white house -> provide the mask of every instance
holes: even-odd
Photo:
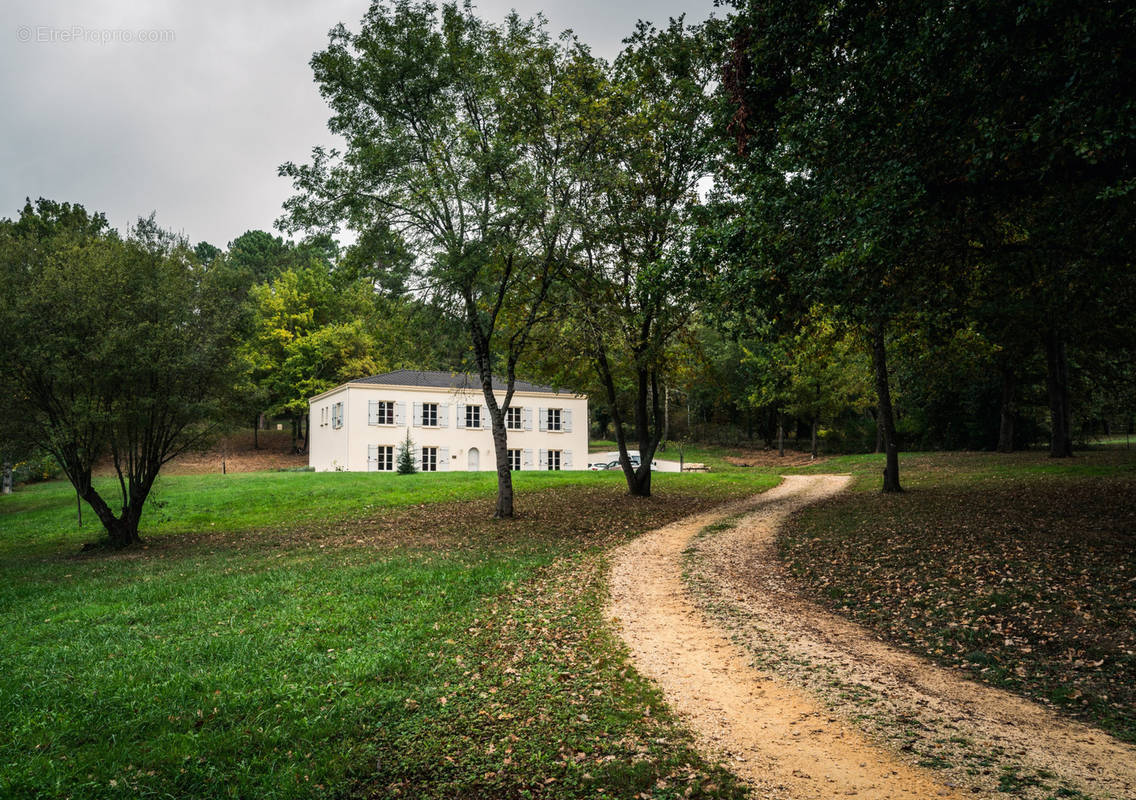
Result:
[[[496,471],[491,425],[479,379],[460,373],[402,370],[350,381],[310,399],[309,465],[318,471],[394,471],[400,447],[409,432],[418,468],[424,471]],[[588,448],[587,397],[517,380],[506,420],[510,464],[514,470],[562,470],[587,468]],[[493,385],[499,402],[504,399],[504,382]]]

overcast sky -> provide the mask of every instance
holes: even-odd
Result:
[[[286,1],[130,2],[7,0],[0,49],[2,134],[0,145],[0,217],[15,216],[27,196],[75,202],[106,213],[112,225],[120,229],[155,210],[161,225],[222,247],[249,228],[271,229],[291,186],[275,172],[284,161],[306,162],[313,145],[333,143],[326,127],[328,111],[313,82],[308,60],[327,43],[327,31],[341,20],[355,30],[367,7],[366,0]],[[629,2],[590,0],[532,2],[484,0],[476,5],[481,16],[498,22],[512,7],[527,17],[543,10],[554,33],[570,27],[600,55],[611,59],[639,17],[658,22],[685,12],[691,22],[706,18],[713,9],[712,0],[665,0]]]

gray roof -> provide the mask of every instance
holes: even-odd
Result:
[[[419,371],[405,369],[353,380],[351,384],[370,384],[455,389],[481,390],[480,378],[466,373],[435,371]],[[521,392],[560,393],[571,394],[550,386],[539,385],[517,379],[514,384],[515,391]],[[493,386],[494,391],[506,391],[506,386],[503,380],[494,377]]]

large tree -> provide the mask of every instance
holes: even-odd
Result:
[[[889,399],[886,344],[899,319],[963,305],[963,281],[987,270],[977,288],[1000,293],[986,304],[996,312],[983,325],[1013,357],[1028,332],[1047,352],[1054,456],[1069,454],[1069,341],[1098,339],[1099,321],[1117,319],[1131,290],[1133,92],[1124,67],[1132,55],[1136,17],[1123,6],[976,2],[949,6],[864,0],[786,4],[760,1],[739,4],[724,83],[730,98],[729,121],[736,148],[723,173],[739,203],[732,242],[758,284],[822,300],[864,328],[876,356],[881,412]],[[888,489],[899,486],[889,443]],[[1007,404],[1012,407],[1012,374],[1006,373]],[[1015,319],[1029,322],[1019,331],[1003,323]]]
[[[688,255],[699,183],[708,174],[711,92],[716,67],[704,28],[678,18],[661,30],[641,22],[611,67],[593,110],[594,124],[606,131],[603,146],[589,153],[588,169],[582,180],[586,225],[571,280],[575,295],[574,315],[606,396],[629,492],[641,496],[651,495],[651,463],[665,430],[662,385],[669,344],[690,319],[703,277]],[[634,393],[629,421],[618,396],[618,372],[624,365],[633,377]],[[628,454],[629,432],[638,447],[641,462],[635,468]]]
[[[316,148],[311,165],[285,164],[280,172],[293,179],[298,195],[286,204],[285,227],[328,230],[344,224],[368,242],[401,241],[417,256],[415,288],[431,292],[464,321],[492,426],[498,477],[497,517],[513,516],[513,491],[507,451],[506,412],[512,399],[517,363],[529,345],[576,234],[575,219],[565,212],[574,198],[574,160],[596,134],[578,123],[593,72],[589,56],[572,42],[552,43],[540,22],[511,15],[499,26],[477,19],[469,5],[401,2],[372,5],[356,34],[341,25],[332,31],[329,48],[312,58],[317,82],[334,112],[328,127],[348,142],[344,153]],[[495,375],[505,378],[503,395],[495,393]]]
[[[115,547],[138,543],[142,511],[162,465],[206,437],[232,383],[231,367],[242,298],[225,270],[203,269],[185,242],[157,228],[152,219],[140,221],[125,239],[109,229],[104,216],[90,214],[80,206],[43,200],[26,205],[17,219],[0,222],[0,324],[7,342],[0,352],[0,369],[8,373],[17,390],[14,410],[41,448],[54,456],[82,499],[93,509]],[[92,483],[94,469],[109,457],[116,479],[119,510]]]

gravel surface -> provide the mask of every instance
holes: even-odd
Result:
[[[693,539],[684,559],[690,600],[722,630],[771,683],[788,686],[814,699],[831,725],[852,726],[902,762],[932,767],[939,782],[972,796],[1135,798],[1136,794],[1136,749],[1088,726],[1058,716],[1050,710],[1007,692],[970,681],[957,673],[879,640],[873,633],[800,597],[775,552],[774,533],[790,512],[843,486],[839,477],[789,477],[753,512],[731,518],[732,525],[712,529]],[[861,795],[885,798],[873,790]],[[672,560],[665,569],[679,570]]]
[[[853,796],[867,798],[975,797],[970,791],[948,786],[937,774],[878,744],[850,723],[831,713],[822,701],[774,673],[754,669],[752,654],[731,641],[723,630],[708,621],[683,584],[683,551],[703,528],[737,513],[749,512],[746,519],[773,528],[793,510],[841,490],[849,479],[836,476],[789,477],[781,486],[755,498],[675,523],[643,536],[613,552],[608,613],[630,649],[636,668],[659,684],[670,706],[688,722],[701,746],[723,758],[731,770],[751,784],[760,797],[803,799]]]

